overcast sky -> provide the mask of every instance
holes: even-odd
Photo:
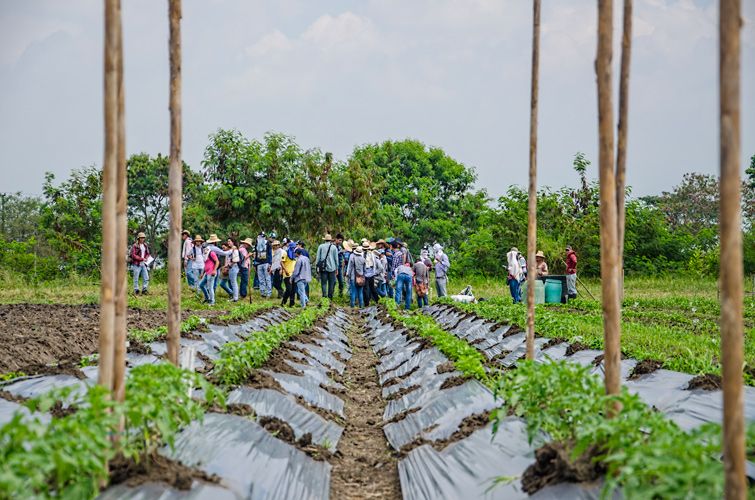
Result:
[[[237,128],[251,139],[272,130],[292,134],[304,148],[319,147],[344,160],[356,145],[391,139],[415,138],[440,148],[479,173],[478,185],[498,196],[510,185],[527,183],[531,30],[531,1],[519,0],[183,0],[183,127],[184,160],[198,169],[209,134],[219,128]],[[102,162],[102,0],[0,0],[0,190],[40,194],[45,171],[54,172],[60,182],[71,169]],[[638,196],[670,189],[688,171],[718,172],[717,2],[710,0],[635,0],[634,41],[630,95],[628,181]],[[597,103],[593,64],[596,47],[596,0],[544,0],[542,10],[539,158],[539,185],[576,184],[570,161],[581,150],[593,161],[592,176],[597,176]],[[167,1],[123,0],[124,21],[127,152],[169,152]],[[743,0],[745,24],[742,34],[742,163],[755,153],[755,0]],[[621,0],[616,0],[615,43],[618,47]]]

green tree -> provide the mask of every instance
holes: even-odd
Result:
[[[7,241],[25,241],[37,235],[38,231],[40,212],[42,203],[40,199],[36,197],[26,196],[19,192],[15,193],[0,193],[0,237]]]

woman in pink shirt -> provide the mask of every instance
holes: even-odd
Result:
[[[219,264],[219,260],[215,252],[206,247],[204,250],[204,265],[203,276],[200,282],[199,287],[205,297],[205,302],[211,305],[215,305],[215,289],[214,285]]]

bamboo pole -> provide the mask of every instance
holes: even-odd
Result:
[[[169,42],[170,64],[170,137],[169,190],[170,218],[168,260],[168,335],[167,344],[169,361],[177,365],[178,361],[180,331],[181,271],[182,258],[181,253],[182,196],[181,126],[181,40],[180,36],[181,0],[169,0],[170,38]]]
[[[538,99],[539,67],[540,2],[540,0],[533,0],[533,33],[532,52],[531,85],[530,132],[529,157],[528,225],[527,260],[528,264],[527,315],[526,359],[534,359],[535,309],[535,288],[537,269],[532,267],[536,260],[535,256],[537,243],[537,125]]]
[[[623,23],[619,96],[619,116],[617,138],[616,177],[617,211],[617,231],[618,261],[622,271],[620,278],[619,297],[623,301],[624,293],[623,289],[624,281],[623,273],[624,261],[625,219],[626,175],[626,157],[628,126],[629,73],[630,75],[631,52],[632,22],[633,0],[624,0],[623,17]]]
[[[745,499],[747,495],[747,483],[745,473],[745,449],[743,405],[743,300],[744,294],[741,211],[740,152],[740,59],[741,0],[719,0],[719,76],[720,120],[720,223],[721,347],[723,393],[723,443],[725,478],[725,498],[730,499]]]
[[[617,233],[616,183],[613,161],[614,148],[612,94],[612,38],[613,4],[612,0],[598,0],[598,44],[596,64],[598,98],[599,132],[600,223],[602,299],[605,353],[605,385],[607,394],[618,394],[620,387],[620,303],[618,294],[619,272]]]
[[[100,355],[98,382],[110,391],[113,387],[114,329],[115,311],[114,294],[116,259],[116,230],[116,181],[118,137],[118,79],[117,62],[118,15],[117,0],[105,0],[104,87],[104,155],[102,181],[102,259],[101,272],[99,349]]]
[[[123,77],[123,35],[121,17],[121,1],[117,0],[118,15],[117,20],[118,40],[117,54],[118,86],[118,134],[116,216],[116,259],[115,282],[115,323],[114,337],[113,386],[114,398],[118,401],[123,401],[125,396],[126,341],[127,331],[127,267],[123,252],[128,248],[127,233],[127,183],[125,137],[125,101]]]

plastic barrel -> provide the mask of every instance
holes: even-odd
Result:
[[[545,285],[544,296],[545,294],[545,303],[561,303],[562,284],[560,280],[547,279]]]
[[[540,304],[545,303],[545,283],[539,279],[535,281],[535,304]],[[527,291],[528,281],[525,281],[522,285],[522,298],[525,304],[527,302]]]

